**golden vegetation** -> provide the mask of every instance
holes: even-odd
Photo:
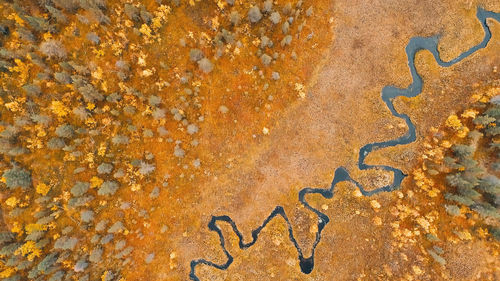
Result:
[[[140,250],[147,241],[161,235],[169,256],[163,279],[180,280],[187,278],[188,264],[179,264],[176,252],[168,238],[184,232],[185,225],[176,223],[175,215],[183,209],[166,203],[179,199],[195,180],[221,165],[210,153],[203,154],[197,147],[203,141],[223,142],[235,137],[250,140],[257,134],[266,136],[273,128],[273,116],[300,98],[306,98],[307,84],[331,39],[330,26],[324,24],[326,18],[332,24],[331,15],[326,14],[326,1],[257,2],[229,1],[53,1],[17,1],[0,3],[0,94],[1,206],[6,228],[0,234],[0,276],[9,280],[150,280],[148,267],[137,269],[135,265],[143,263],[145,254]],[[231,136],[223,129],[236,124],[236,116],[241,116],[236,129],[239,133]],[[250,17],[249,11],[255,4],[259,5],[262,18]],[[273,11],[282,15],[278,23],[271,22],[269,16]],[[186,218],[187,222],[196,224],[199,218]]]

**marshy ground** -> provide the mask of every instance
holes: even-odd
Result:
[[[390,174],[357,170],[358,149],[368,143],[391,139],[408,131],[405,124],[392,116],[380,98],[380,91],[386,84],[404,88],[411,82],[404,48],[411,37],[440,35],[440,52],[444,59],[453,58],[483,39],[482,29],[475,15],[477,7],[500,13],[498,1],[237,1],[156,1],[74,0],[18,1],[0,2],[0,175],[0,193],[3,221],[0,226],[0,277],[9,280],[188,280],[191,260],[203,258],[219,263],[226,262],[217,236],[206,227],[212,215],[230,215],[247,239],[277,205],[284,207],[302,249],[308,257],[317,231],[315,217],[298,202],[298,192],[305,187],[328,187],[336,167],[345,166],[354,178],[368,187],[380,187],[392,180]],[[466,144],[468,132],[496,127],[498,118],[479,126],[471,120],[485,112],[490,99],[500,94],[500,22],[488,21],[493,37],[488,46],[456,66],[440,69],[428,52],[417,53],[416,65],[424,80],[424,90],[417,98],[395,100],[396,109],[409,115],[417,128],[417,141],[409,145],[393,147],[372,153],[366,162],[398,167],[408,175],[399,191],[364,198],[349,184],[340,184],[333,199],[310,196],[309,202],[331,217],[317,250],[315,268],[309,276],[302,273],[282,219],[273,220],[253,247],[242,251],[230,226],[221,224],[228,250],[235,258],[226,271],[204,266],[196,267],[199,280],[499,280],[499,243],[493,235],[498,226],[498,203],[491,202],[493,216],[484,216],[472,207],[445,199],[445,193],[458,192],[445,179],[450,172],[438,155],[453,156],[453,144]],[[486,145],[498,142],[498,136],[484,132],[483,146],[473,157],[483,166],[493,165],[499,156]],[[497,170],[488,168],[488,174],[500,177]]]

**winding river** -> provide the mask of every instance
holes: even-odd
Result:
[[[366,157],[373,151],[388,147],[410,144],[416,140],[416,128],[408,115],[396,111],[392,100],[398,97],[415,97],[421,93],[424,81],[417,71],[414,63],[416,53],[422,50],[429,50],[438,64],[443,67],[449,67],[461,61],[481,49],[486,47],[491,38],[491,32],[487,23],[488,18],[493,19],[500,22],[500,13],[490,12],[478,6],[477,11],[477,18],[480,22],[484,31],[484,38],[480,43],[472,47],[455,58],[447,62],[442,60],[438,51],[439,36],[427,37],[415,37],[410,40],[405,49],[407,55],[409,68],[412,78],[412,82],[407,88],[402,89],[391,86],[387,86],[382,89],[381,97],[393,116],[403,119],[408,127],[408,132],[402,136],[388,141],[371,143],[364,146],[359,150],[358,166],[360,170],[378,169],[393,173],[393,182],[386,186],[371,190],[366,190],[360,183],[353,179],[344,167],[340,167],[335,170],[334,177],[329,188],[304,188],[299,193],[299,201],[308,209],[316,214],[318,218],[317,226],[318,228],[310,257],[304,257],[303,253],[294,236],[291,224],[282,206],[277,206],[258,228],[252,230],[252,239],[249,243],[245,243],[242,234],[233,220],[228,216],[213,216],[207,227],[218,234],[221,247],[227,259],[225,263],[220,264],[204,259],[192,260],[190,264],[190,280],[200,281],[195,270],[198,265],[207,265],[222,270],[227,269],[233,261],[233,257],[225,247],[225,238],[217,223],[224,222],[229,224],[239,239],[239,247],[244,250],[256,243],[260,233],[273,218],[280,216],[284,219],[287,225],[290,240],[297,250],[301,271],[306,274],[312,272],[314,265],[314,256],[316,248],[321,240],[321,233],[330,220],[327,215],[309,205],[306,199],[306,194],[318,194],[328,199],[333,197],[335,186],[341,182],[352,182],[364,196],[370,196],[382,192],[388,192],[398,189],[406,176],[401,169],[384,165],[370,165],[365,163]]]

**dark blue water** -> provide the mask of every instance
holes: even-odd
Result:
[[[387,141],[367,144],[360,149],[358,161],[359,170],[378,169],[393,173],[393,182],[389,185],[371,190],[367,190],[358,182],[352,178],[344,167],[336,168],[331,185],[328,189],[318,188],[304,188],[299,193],[299,201],[308,209],[316,214],[318,218],[317,224],[318,228],[310,257],[304,257],[302,250],[294,237],[292,227],[282,206],[277,206],[258,228],[252,231],[252,240],[248,243],[243,242],[243,236],[232,219],[228,216],[213,216],[208,225],[209,229],[219,235],[220,244],[227,259],[225,263],[219,264],[203,259],[192,260],[191,265],[190,280],[200,281],[195,272],[196,266],[201,264],[224,270],[228,268],[234,259],[225,247],[225,240],[221,230],[217,225],[218,222],[224,222],[229,224],[239,239],[239,248],[245,249],[255,244],[260,233],[272,219],[278,216],[282,217],[288,226],[289,239],[297,250],[301,271],[307,275],[314,269],[314,256],[316,248],[321,239],[321,233],[330,220],[327,215],[309,205],[306,199],[306,194],[319,194],[325,198],[332,198],[334,194],[334,187],[341,182],[352,182],[364,196],[370,196],[383,191],[388,192],[399,188],[406,175],[400,169],[384,165],[370,165],[363,162],[371,152],[382,148],[408,144],[416,140],[416,129],[409,116],[405,114],[397,112],[393,104],[393,100],[398,97],[414,97],[422,93],[423,81],[415,66],[415,56],[418,51],[427,50],[432,53],[437,63],[443,67],[449,67],[461,61],[474,53],[478,50],[486,47],[491,38],[491,32],[487,24],[486,20],[490,18],[500,22],[500,14],[485,10],[478,6],[477,13],[477,18],[480,22],[484,31],[484,37],[482,41],[448,62],[442,60],[437,49],[439,36],[429,37],[415,37],[410,40],[405,49],[407,55],[409,69],[413,81],[409,87],[402,89],[391,86],[383,87],[381,96],[383,101],[394,116],[404,120],[409,128],[406,134],[395,139]]]

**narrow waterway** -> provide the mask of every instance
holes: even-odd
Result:
[[[192,260],[190,265],[191,269],[190,276],[191,280],[199,280],[195,270],[198,265],[207,265],[222,270],[227,269],[233,261],[233,257],[226,248],[224,235],[218,226],[217,222],[225,222],[229,224],[239,239],[239,247],[244,250],[256,243],[260,233],[272,219],[278,216],[282,217],[287,225],[290,240],[296,249],[302,272],[307,274],[313,271],[315,250],[321,240],[321,233],[330,220],[327,215],[309,205],[306,198],[306,194],[318,194],[328,199],[333,197],[335,186],[341,182],[352,182],[364,196],[370,196],[382,192],[388,192],[398,189],[406,175],[399,168],[383,165],[370,165],[365,163],[366,157],[372,152],[387,147],[409,144],[416,140],[416,127],[408,115],[396,111],[393,102],[395,98],[403,96],[409,98],[418,96],[421,92],[423,87],[423,80],[415,68],[415,54],[423,49],[431,52],[437,63],[443,67],[449,67],[461,61],[481,49],[486,47],[491,38],[491,32],[487,24],[487,18],[493,19],[500,22],[500,14],[477,7],[477,17],[483,28],[484,36],[482,41],[450,61],[443,61],[440,56],[438,50],[439,37],[415,37],[410,40],[405,49],[407,55],[409,68],[412,79],[412,83],[406,88],[402,89],[391,86],[387,86],[382,89],[381,97],[393,116],[403,119],[408,127],[408,131],[404,135],[388,141],[371,143],[364,146],[359,150],[358,166],[360,170],[375,169],[384,170],[393,174],[393,182],[386,186],[370,190],[366,190],[360,183],[353,179],[344,167],[340,167],[335,170],[334,177],[329,188],[304,188],[299,193],[299,201],[308,209],[316,214],[318,218],[317,226],[318,228],[310,257],[305,257],[293,234],[293,228],[282,206],[277,206],[258,228],[252,230],[252,238],[249,243],[245,243],[242,234],[233,220],[228,216],[213,216],[208,225],[209,229],[218,234],[221,247],[227,258],[225,263],[219,264],[203,259]]]

